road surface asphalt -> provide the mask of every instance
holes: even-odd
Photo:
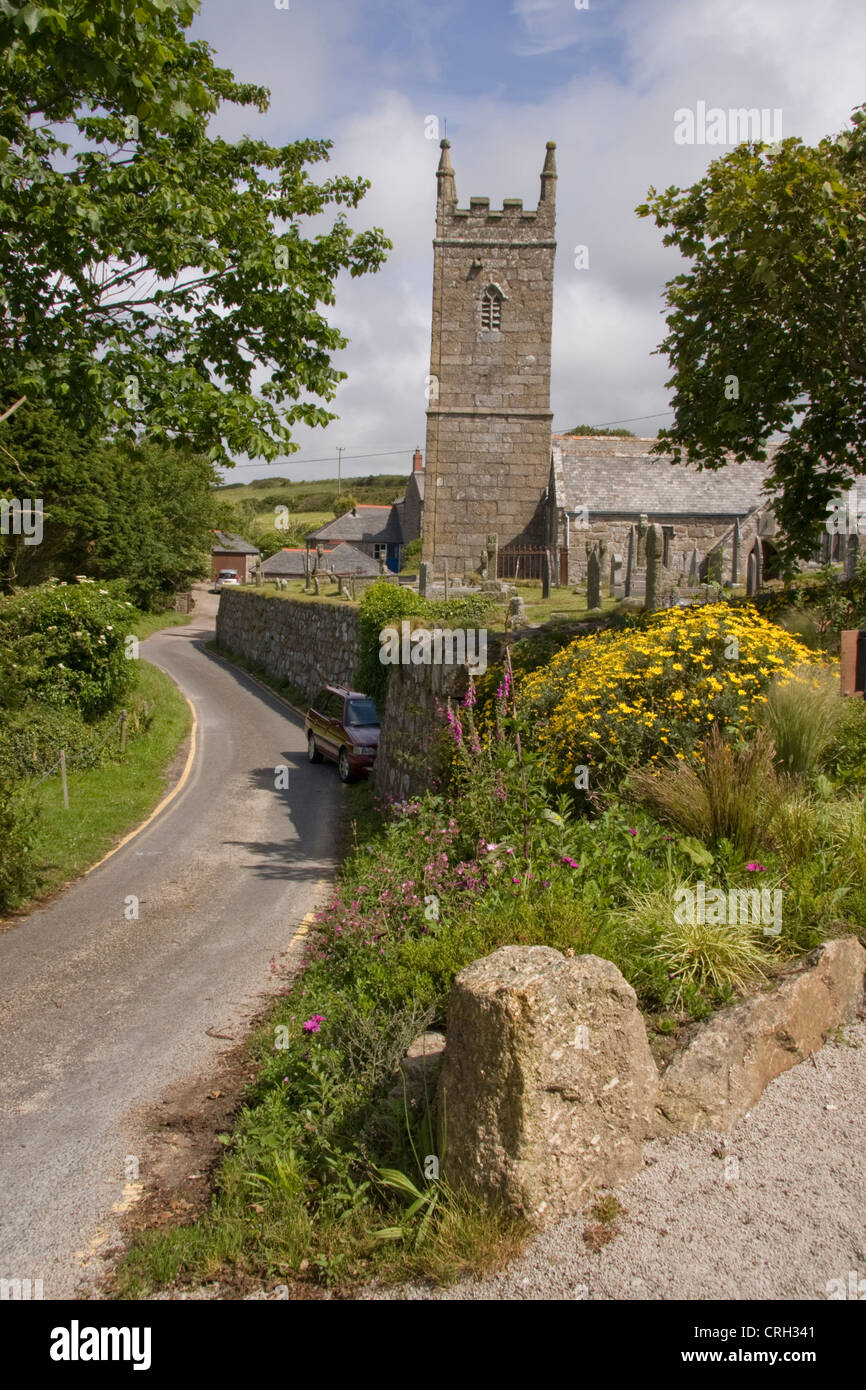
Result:
[[[196,754],[189,779],[164,812],[105,863],[0,937],[0,1278],[42,1279],[44,1298],[70,1298],[98,1272],[96,1254],[114,1235],[116,1215],[130,1200],[128,1156],[143,1151],[142,1115],[168,1087],[208,1071],[225,1045],[208,1034],[234,1035],[258,1008],[272,978],[268,959],[285,951],[303,917],[315,907],[334,868],[343,794],[333,765],[308,765],[302,723],[277,700],[204,650],[212,636],[216,599],[200,591],[192,625],[166,629],[142,644],[141,655],[168,672],[192,703],[198,719]],[[139,898],[139,920],[127,920],[123,909],[130,894]],[[275,767],[289,767],[289,789],[275,790]]]

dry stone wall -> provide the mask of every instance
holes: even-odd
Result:
[[[309,700],[326,684],[353,686],[359,652],[358,611],[353,605],[309,602],[273,597],[237,589],[222,591],[216,624],[216,639],[220,646],[253,662],[274,678],[287,680]]]

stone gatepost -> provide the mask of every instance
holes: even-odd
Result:
[[[614,1187],[642,1168],[642,1142],[654,1123],[658,1075],[634,992],[613,963],[588,954],[569,958],[546,946],[507,946],[464,968],[453,982],[448,1011],[447,1043],[439,1087],[439,1127],[447,1136],[442,1175],[454,1186],[463,1185],[524,1215],[533,1225],[543,1226],[581,1213],[593,1189]]]

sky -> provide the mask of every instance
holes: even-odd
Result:
[[[365,177],[372,187],[349,219],[354,228],[381,227],[394,245],[381,271],[356,279],[341,275],[328,317],[350,341],[335,363],[348,374],[328,408],[340,416],[324,429],[296,428],[297,453],[271,463],[238,461],[231,482],[276,475],[302,480],[336,476],[337,447],[343,447],[343,476],[409,471],[413,448],[424,448],[438,139],[448,130],[460,207],[472,196],[490,196],[492,208],[511,196],[536,206],[546,141],[557,143],[557,228],[551,394],[555,429],[623,422],[637,434],[650,435],[669,420],[668,363],[655,351],[664,334],[663,287],[683,264],[652,221],[634,215],[650,187],[687,186],[701,177],[709,162],[733,146],[677,143],[675,112],[705,106],[780,111],[782,136],[798,135],[810,144],[845,127],[854,108],[866,100],[866,5],[860,0],[506,0],[287,0],[203,0],[191,36],[205,39],[238,78],[270,87],[268,112],[223,108],[211,129],[231,139],[247,133],[280,144],[306,137],[332,140],[331,163],[314,171]],[[575,265],[577,246],[588,248],[588,268]]]

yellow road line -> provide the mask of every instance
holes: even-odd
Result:
[[[178,782],[141,824],[127,834],[101,859],[85,871],[80,877],[86,876],[99,867],[137,836],[170,804],[183,788],[190,775],[196,751],[197,719],[194,707],[186,695],[181,692],[191,712],[192,720],[189,749],[185,765]]]

